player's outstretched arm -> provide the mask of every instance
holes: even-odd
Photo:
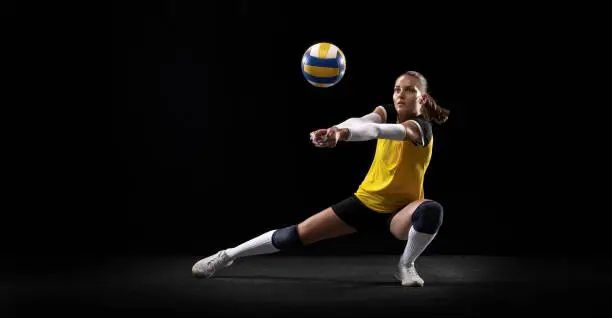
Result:
[[[356,141],[364,141],[376,139],[387,139],[403,141],[410,140],[420,144],[422,139],[422,134],[418,124],[413,119],[399,124],[383,123],[368,123],[348,128],[342,128],[340,132],[339,131],[340,140],[349,142]]]
[[[368,123],[384,123],[386,120],[386,114],[385,110],[383,106],[377,106],[374,111],[365,115],[361,117],[353,117],[348,119],[341,123],[333,126],[339,128],[347,128]]]
[[[315,146],[323,148],[326,147],[335,147],[340,136],[338,134],[340,128],[345,128],[358,126],[370,123],[382,123],[386,121],[386,112],[382,106],[377,106],[372,112],[360,117],[352,117],[339,124],[338,124],[326,129],[319,129],[310,133],[310,139]]]

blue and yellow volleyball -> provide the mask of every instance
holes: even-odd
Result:
[[[346,61],[343,52],[336,46],[334,44],[322,42],[312,45],[305,53],[302,59],[301,66],[303,75],[309,83],[317,87],[330,87],[339,83],[345,74],[346,66]]]

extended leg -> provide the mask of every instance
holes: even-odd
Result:
[[[295,249],[322,240],[352,233],[356,230],[346,224],[335,214],[331,208],[327,208],[309,218],[297,225],[293,225],[283,228],[269,231],[262,234],[235,247],[219,251],[215,254],[201,260],[196,263],[192,268],[192,274],[198,278],[209,278],[219,269],[230,266],[236,259],[248,256],[267,254]]]

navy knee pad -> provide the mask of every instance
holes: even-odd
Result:
[[[280,250],[289,250],[303,246],[298,233],[297,225],[292,225],[275,231],[272,236],[272,243],[274,247]]]
[[[443,208],[438,202],[432,201],[425,201],[417,207],[411,218],[414,229],[418,232],[430,234],[434,234],[437,232],[443,221]]]

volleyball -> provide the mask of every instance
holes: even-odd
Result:
[[[323,42],[312,45],[304,54],[301,63],[302,74],[309,83],[317,87],[330,87],[339,83],[345,74],[346,66],[346,61],[343,52],[336,46],[333,44]]]

